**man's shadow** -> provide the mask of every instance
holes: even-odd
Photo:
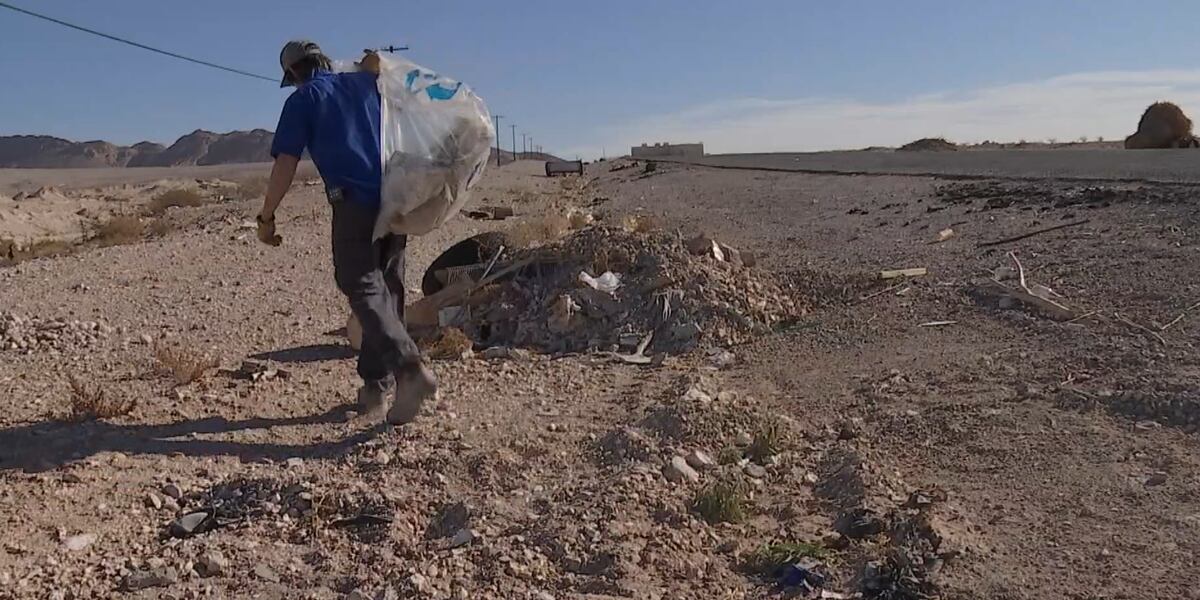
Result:
[[[231,421],[223,417],[211,417],[157,425],[118,425],[102,421],[76,423],[56,421],[33,423],[0,430],[0,473],[18,469],[28,472],[47,471],[101,452],[121,452],[129,455],[144,454],[168,455],[178,453],[190,456],[235,456],[246,462],[270,460],[278,461],[293,457],[326,458],[343,455],[357,445],[378,435],[385,427],[382,423],[340,440],[307,444],[276,444],[197,439],[197,436],[221,434],[252,429],[343,423],[352,407],[342,405],[316,415],[282,418],[251,418]],[[302,363],[345,359],[355,355],[348,347],[336,345],[314,345],[261,353],[250,358],[287,363]]]
[[[19,469],[28,472],[46,471],[104,452],[120,452],[128,455],[147,454],[169,455],[179,453],[189,456],[235,456],[246,462],[270,460],[278,461],[293,457],[328,458],[343,455],[353,447],[374,437],[385,428],[380,424],[340,440],[307,444],[277,444],[195,439],[196,435],[219,434],[251,429],[341,423],[345,422],[349,406],[341,406],[317,415],[274,419],[254,418],[231,421],[222,417],[211,417],[159,425],[117,425],[101,421],[78,423],[49,421],[0,430],[0,472]]]

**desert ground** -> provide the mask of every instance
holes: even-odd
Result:
[[[0,598],[425,598],[565,599],[836,598],[1071,599],[1200,598],[1195,572],[1200,551],[1200,398],[1194,385],[1200,370],[1200,212],[1191,151],[1107,152],[1083,150],[1038,160],[1039,152],[928,153],[896,158],[829,156],[710,157],[701,165],[614,160],[590,164],[585,175],[547,179],[531,160],[490,169],[470,205],[513,207],[516,216],[493,221],[462,216],[409,244],[409,301],[418,299],[423,269],[448,245],[482,231],[505,230],[571,277],[530,275],[507,289],[529,303],[481,299],[474,310],[518,323],[509,337],[462,325],[474,344],[443,330],[421,341],[441,382],[440,395],[415,423],[394,429],[353,411],[354,355],[341,333],[347,311],[332,282],[328,253],[329,212],[312,174],[296,184],[280,212],[281,248],[258,245],[251,224],[265,166],[187,170],[4,171],[0,176],[0,239],[23,236],[0,273]],[[612,294],[577,282],[579,267],[623,275]],[[923,274],[880,279],[882,270],[924,269]],[[189,201],[155,201],[176,189]]]

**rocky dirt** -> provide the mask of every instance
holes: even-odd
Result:
[[[633,314],[583,311],[591,286],[548,276],[524,282],[525,300],[572,296],[585,318],[558,322],[562,348],[539,336],[496,339],[431,362],[442,383],[441,397],[412,425],[393,429],[349,411],[355,387],[352,353],[338,330],[347,316],[328,267],[328,211],[316,187],[296,187],[280,213],[281,249],[258,246],[243,224],[258,203],[234,199],[165,211],[179,225],[160,235],[0,269],[0,555],[0,598],[914,598],[1188,598],[1200,543],[1197,375],[1196,188],[1185,186],[1100,186],[722,171],[660,163],[655,171],[592,164],[585,178],[545,179],[535,163],[490,170],[475,203],[513,207],[518,216],[497,222],[463,217],[410,245],[409,289],[415,299],[424,267],[446,246],[487,229],[506,229],[570,265],[624,276],[610,300]],[[645,313],[644,287],[666,271],[663,287],[700,327],[693,344],[666,347],[653,361],[629,360],[629,343],[688,324]],[[1024,302],[984,300],[980,288],[1017,289],[1015,255],[1031,288],[1069,310],[1071,319],[1052,319]],[[758,261],[752,268],[688,248],[699,233]],[[528,328],[553,319],[540,301],[508,314]],[[708,314],[755,324],[722,337]],[[881,270],[918,267],[928,275],[878,281]],[[1074,225],[1012,242],[977,245],[1068,222]],[[564,216],[595,213],[595,225]]]

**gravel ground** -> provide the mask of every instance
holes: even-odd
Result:
[[[243,223],[257,206],[248,200],[171,210],[180,228],[149,240],[25,262],[0,271],[0,325],[29,343],[0,353],[0,598],[765,598],[798,593],[801,580],[835,598],[1190,598],[1200,541],[1197,375],[1197,212],[1191,186],[1123,184],[1099,189],[1072,182],[954,181],[908,176],[846,176],[723,170],[677,165],[609,171],[620,161],[592,164],[585,178],[540,178],[537,163],[490,170],[477,203],[511,205],[519,216],[507,221],[456,220],[433,235],[411,242],[410,289],[440,250],[471,234],[586,208],[610,226],[640,214],[666,233],[706,234],[759,260],[761,273],[789,286],[808,310],[721,354],[700,349],[651,365],[627,364],[605,351],[563,355],[487,352],[432,363],[442,382],[441,396],[413,425],[392,429],[346,411],[355,387],[352,355],[338,332],[346,316],[328,265],[328,214],[315,187],[299,187],[280,212],[281,249],[258,246]],[[995,277],[1013,290],[1011,250],[1030,281],[1053,288],[1074,318],[1055,321],[1017,304],[979,297]],[[876,282],[880,269],[926,267],[925,277]],[[1087,221],[1015,242],[975,246],[1037,229]],[[187,514],[202,517],[199,530],[172,534],[169,525]]]

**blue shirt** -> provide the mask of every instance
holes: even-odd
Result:
[[[367,72],[337,73],[318,71],[291,94],[285,103],[274,136],[271,149],[272,158],[284,154],[299,157],[307,149],[327,187],[342,188],[348,200],[371,205],[379,205],[382,173],[380,154],[380,99],[374,74]]]

